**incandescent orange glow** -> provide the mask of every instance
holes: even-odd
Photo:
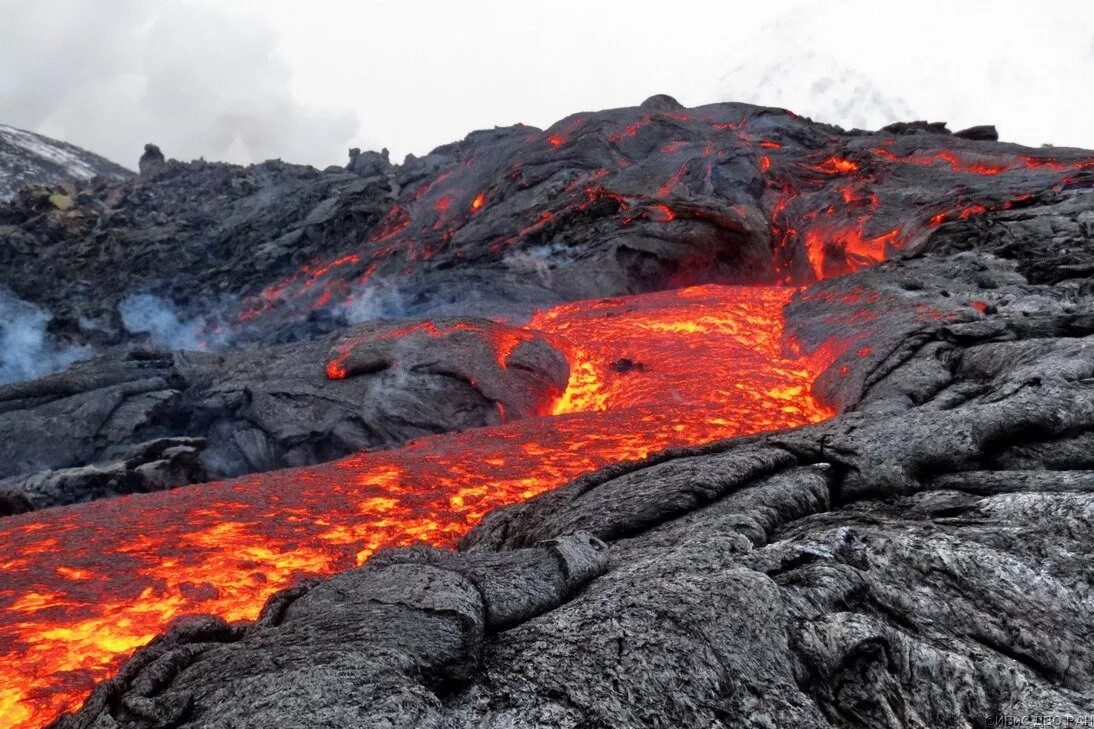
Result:
[[[853,161],[843,158],[832,156],[814,168],[820,171],[833,174],[848,174],[859,170],[859,165]]]
[[[765,188],[758,212],[768,218],[779,281],[799,283],[861,269],[906,248],[940,225],[1022,205],[1040,191],[1060,190],[1094,167],[1092,158],[1027,156],[999,147],[910,149],[901,153],[895,139],[836,138],[804,145],[790,137],[770,140],[764,117],[708,118],[690,129],[688,113],[641,111],[613,123],[607,142],[613,150],[565,186],[551,186],[545,204],[526,205],[527,184],[535,186],[536,155],[569,147],[576,139],[602,140],[604,130],[592,115],[576,115],[547,131],[525,135],[523,145],[501,164],[473,154],[400,195],[353,254],[328,262],[312,261],[245,299],[237,321],[241,328],[261,324],[261,317],[291,318],[352,303],[355,289],[373,278],[391,279],[419,264],[437,268],[454,265],[465,256],[465,244],[484,234],[490,255],[564,238],[570,224],[596,218],[625,227],[645,223],[688,222],[718,219],[717,207],[695,202],[719,187],[717,170],[728,156],[744,151],[753,156]],[[490,191],[489,205],[512,211],[511,225],[467,232],[465,226],[488,208],[486,190]],[[673,133],[652,148],[639,142],[644,130],[672,121]],[[912,204],[907,191],[918,186],[926,173],[941,183]],[[669,235],[689,235],[687,227],[678,225]]]
[[[539,313],[527,324],[566,352],[571,364],[570,384],[551,414],[487,428],[423,438],[397,449],[363,453],[327,464],[15,516],[0,523],[0,727],[38,728],[84,699],[94,682],[110,676],[133,650],[151,639],[173,619],[186,613],[212,613],[230,620],[253,619],[268,596],[310,574],[329,574],[358,565],[383,545],[405,545],[419,540],[450,547],[490,509],[524,500],[608,464],[642,457],[665,448],[820,421],[833,414],[811,397],[811,382],[831,358],[796,358],[783,349],[782,312],[793,288],[711,286],[644,295],[566,304]],[[495,342],[501,362],[514,342]]]

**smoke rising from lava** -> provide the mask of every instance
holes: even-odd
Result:
[[[202,317],[183,320],[170,302],[152,294],[133,294],[119,302],[118,309],[123,326],[128,332],[136,334],[147,333],[153,344],[175,350],[196,350],[205,351],[219,348],[227,343],[227,336],[219,332]]]
[[[357,114],[345,108],[319,109],[300,103],[292,93],[292,72],[277,48],[277,39],[271,28],[261,23],[245,21],[215,8],[197,6],[178,0],[122,0],[104,8],[100,2],[47,0],[6,6],[0,37],[0,106],[7,115],[4,122],[62,138],[134,167],[142,142],[157,141],[170,156],[185,159],[204,156],[249,163],[275,157],[307,162],[341,157],[358,130]]]
[[[89,346],[67,346],[56,342],[46,329],[51,316],[40,308],[15,296],[0,286],[0,385],[36,378],[64,370],[76,362],[88,359],[95,353]]]
[[[336,308],[335,313],[341,316],[347,324],[356,324],[379,319],[402,317],[407,308],[404,296],[395,284],[387,280],[377,279],[358,288],[351,293],[344,304]]]

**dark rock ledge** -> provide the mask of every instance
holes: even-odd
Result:
[[[8,457],[0,462],[0,516],[131,493],[141,493],[272,469],[313,464],[370,448],[394,445],[419,436],[499,423],[502,410],[512,419],[535,413],[564,389],[570,372],[564,355],[540,338],[529,338],[510,352],[507,369],[499,366],[488,335],[509,329],[493,322],[464,318],[434,322],[464,325],[436,337],[417,331],[405,336],[406,323],[374,322],[345,329],[319,340],[214,354],[137,350],[110,355],[39,380],[0,386],[0,451]],[[344,371],[340,379],[329,378],[324,370],[331,361]]]

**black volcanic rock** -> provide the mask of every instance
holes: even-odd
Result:
[[[516,417],[537,410],[534,402],[510,402],[511,381],[472,376],[462,364],[428,377],[445,379],[440,391],[416,381],[396,399],[375,398],[369,387],[339,398],[339,406],[322,413],[317,407],[329,389],[355,386],[322,381],[329,342],[353,340],[347,321],[472,312],[517,314],[564,299],[601,296],[709,281],[764,282],[832,276],[886,256],[981,251],[1012,260],[1031,283],[1058,284],[1075,297],[1090,294],[1094,253],[1089,220],[1094,204],[1094,157],[1080,150],[1042,151],[939,133],[940,125],[914,122],[874,134],[849,133],[778,110],[739,104],[683,109],[669,97],[656,96],[639,107],[572,116],[544,132],[521,126],[479,132],[394,167],[383,154],[351,150],[349,169],[324,172],[274,161],[248,167],[202,162],[163,162],[153,144],[149,156],[157,170],[123,183],[92,182],[59,208],[49,188],[25,188],[15,202],[0,208],[0,279],[53,316],[47,327],[60,346],[86,342],[104,351],[134,341],[165,353],[135,361],[122,349],[67,376],[42,381],[40,398],[23,400],[21,386],[3,391],[9,462],[0,472],[10,511],[52,504],[44,486],[70,477],[83,484],[85,466],[125,463],[117,492],[204,477],[193,470],[144,484],[118,450],[178,437],[204,439],[205,477],[216,478],[320,461],[430,433],[495,422],[498,405]],[[345,351],[342,366],[370,383],[392,377],[386,343],[377,341]],[[426,337],[413,346],[427,359],[456,341]],[[186,337],[164,336],[153,323],[166,311]],[[219,354],[167,355],[167,348],[234,347]],[[557,385],[558,362],[539,362],[533,369]],[[443,393],[470,380],[479,384],[448,402]],[[61,413],[80,413],[66,431]],[[293,348],[264,349],[278,342],[301,342]],[[481,349],[469,360],[491,362]],[[548,393],[541,381],[527,392]]]
[[[1033,199],[1037,202],[1019,209],[1003,210],[987,216],[949,222],[940,226],[925,244],[925,249],[942,253],[976,249],[990,252],[1016,262],[1019,271],[1035,282],[1061,283],[1080,292],[1090,294],[1094,289],[1094,236],[1091,232],[1094,221],[1094,179],[1086,187],[1038,195]]]
[[[166,166],[166,160],[161,150],[157,145],[149,143],[145,145],[143,153],[139,160],[139,172],[142,178],[148,178],[153,176],[164,170]]]
[[[86,342],[99,347],[141,339],[124,329],[118,306],[129,294],[151,294],[175,305],[184,316],[212,315],[281,273],[318,257],[320,253],[356,239],[382,216],[389,184],[386,178],[363,178],[346,171],[330,173],[274,161],[250,167],[202,162],[184,164],[171,160],[153,176],[116,184],[94,181],[79,190],[75,207],[61,211],[47,205],[49,193],[22,196],[0,210],[0,276],[21,299],[36,303],[51,314],[50,331],[68,341]],[[319,320],[308,329],[314,334],[336,328]],[[49,261],[48,283],[39,263]]]
[[[144,492],[271,469],[312,464],[430,434],[493,424],[540,413],[566,386],[569,370],[565,357],[545,341],[492,322],[462,319],[430,322],[428,331],[419,324],[373,323],[352,328],[323,340],[217,354],[134,351],[79,364],[66,373],[0,388],[0,515],[124,494]],[[522,337],[501,365],[491,338],[512,332]]]
[[[1090,187],[1091,153],[1072,149],[1033,149],[991,141],[986,130],[951,136],[940,123],[912,122],[870,134],[819,124],[780,109],[729,103],[686,109],[660,95],[638,107],[572,115],[544,131],[520,125],[480,132],[393,166],[382,153],[353,153],[348,169],[319,170],[272,161],[250,167],[170,161],[152,178],[82,188],[71,210],[50,210],[34,199],[0,207],[0,282],[53,316],[49,330],[67,342],[106,347],[142,338],[124,327],[118,306],[133,295],[153,295],[232,346],[312,338],[367,317],[513,314],[562,301],[709,282],[806,281],[843,273],[895,254],[923,250],[943,225],[974,226],[1043,206]]]
[[[107,726],[175,725],[195,719],[222,725],[265,727],[432,726],[442,717],[442,697],[473,677],[480,662],[482,639],[562,605],[608,565],[605,544],[587,534],[576,534],[500,557],[488,554],[460,555],[427,548],[378,553],[365,569],[281,594],[277,602],[269,602],[255,625],[242,629],[208,618],[181,624],[143,651],[118,679],[102,684],[88,703],[100,710],[117,705],[118,711],[104,717]],[[223,704],[234,695],[256,695],[272,684],[287,688],[264,696],[260,706],[247,706],[233,716],[222,712]],[[132,682],[145,683],[155,674],[176,676],[176,680],[151,696],[138,696],[126,691]],[[91,727],[99,711],[89,710],[81,717],[61,720],[64,727]],[[206,693],[208,671],[220,671],[225,678],[213,694]],[[367,712],[339,701],[347,694],[356,695]],[[336,633],[340,637],[337,647],[327,640]]]
[[[951,134],[945,122],[931,122],[923,120],[910,122],[897,122],[885,126],[879,131],[895,134],[918,134],[922,133],[931,134]]]
[[[389,159],[389,154],[386,148],[380,152],[366,151],[362,153],[359,148],[350,148],[349,153],[350,160],[345,169],[365,177],[370,177],[378,175],[384,176],[394,172]]]
[[[66,181],[72,182],[89,180],[97,176],[114,181],[120,181],[132,177],[132,172],[102,157],[70,144],[12,127],[0,124],[0,202],[13,198],[23,185],[51,185]]]
[[[960,137],[973,140],[986,141],[999,141],[998,132],[994,125],[978,125],[954,132],[954,136]]]

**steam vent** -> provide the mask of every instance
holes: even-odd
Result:
[[[479,132],[394,166],[385,153],[353,151],[349,165],[321,170],[274,161],[248,167],[156,157],[134,174],[23,188],[0,208],[0,309],[37,337],[22,360],[9,356],[0,387],[0,726],[14,729],[688,727],[983,727],[996,716],[1094,716],[1094,151],[1001,143],[991,126],[951,133],[942,123],[905,122],[875,132],[845,131],[781,110],[728,102],[691,109],[659,95],[637,107],[571,115],[545,130],[520,125]]]

